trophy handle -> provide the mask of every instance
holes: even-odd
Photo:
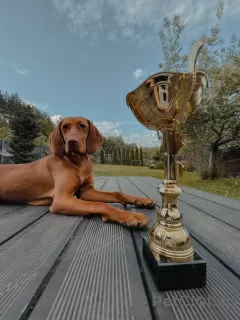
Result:
[[[203,36],[202,39],[196,42],[192,45],[188,59],[188,65],[187,72],[190,73],[196,74],[196,62],[199,54],[206,40],[205,36],[204,38]]]

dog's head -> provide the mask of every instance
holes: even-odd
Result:
[[[52,153],[61,158],[66,154],[71,157],[78,157],[81,155],[90,155],[94,153],[101,148],[103,141],[102,137],[98,129],[94,126],[92,122],[87,119],[80,117],[70,117],[64,119],[60,121],[51,134],[49,140],[49,146]]]

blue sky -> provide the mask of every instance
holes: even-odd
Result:
[[[161,0],[41,0],[37,1],[29,0],[2,0],[0,4],[0,89],[13,93],[17,92],[23,100],[30,102],[51,115],[72,116],[82,116],[92,120],[104,135],[121,134],[127,142],[136,142],[140,145],[155,146],[159,144],[155,133],[146,129],[138,123],[125,103],[126,94],[137,87],[149,75],[158,71],[158,65],[162,60],[161,46],[158,36],[164,16],[172,16],[178,12],[187,23],[182,39],[182,44],[189,53],[191,41],[200,39],[203,33],[208,34],[211,27],[215,23],[214,15],[216,6],[222,1],[214,0]],[[240,5],[239,0],[224,0],[225,14],[222,25],[224,38],[228,40],[233,31],[239,36],[239,27]]]

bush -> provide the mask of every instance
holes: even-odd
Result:
[[[199,174],[202,180],[215,179],[221,178],[224,177],[224,170],[222,165],[218,164],[214,169],[212,169],[204,167],[205,168],[201,168],[200,167]]]
[[[154,168],[155,169],[159,169],[157,170],[161,169],[164,169],[164,162],[161,160],[159,160],[156,164]]]
[[[184,170],[188,172],[192,172],[196,170],[195,166],[190,162],[186,161],[185,161],[180,162],[184,165]]]
[[[148,165],[149,169],[154,169],[155,168],[155,164],[152,163]]]
[[[202,168],[199,170],[199,174],[202,180],[206,180],[210,179],[211,173],[209,169],[207,168]]]

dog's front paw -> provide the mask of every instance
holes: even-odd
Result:
[[[129,212],[128,215],[125,220],[122,224],[128,226],[128,227],[137,228],[145,228],[147,227],[150,220],[150,219],[143,214],[134,212]]]
[[[156,205],[156,201],[153,200],[148,198],[136,198],[135,201],[135,205],[139,207],[149,208],[150,209],[155,207]]]
[[[109,216],[103,216],[102,219],[103,222],[112,221],[116,222],[125,226],[133,228],[145,228],[147,227],[150,220],[150,219],[145,216],[144,214],[135,212],[131,212],[123,211],[122,210],[117,214]]]

